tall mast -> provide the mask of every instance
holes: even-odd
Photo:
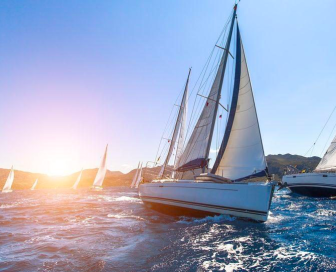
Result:
[[[221,91],[223,83],[226,67],[231,41],[233,30],[235,18],[236,18],[237,4],[234,5],[234,10],[232,18],[229,32],[228,37],[224,51],[223,55],[224,61],[224,66],[222,70],[219,87],[219,94],[217,97],[212,123],[210,132],[209,139],[206,150],[205,157],[208,160],[211,145],[217,114],[219,102],[221,97]],[[202,170],[203,174],[205,171],[205,165]]]
[[[184,106],[182,105],[186,99],[186,96],[188,88],[189,80],[191,72],[191,68],[189,68],[189,71],[182,98],[176,122],[172,136],[172,141],[171,139],[169,150],[167,156],[160,172],[159,175],[160,179],[164,174],[164,172],[166,167],[169,162],[175,143],[178,131],[179,123],[181,122],[180,118],[182,113],[182,110],[184,110]]]

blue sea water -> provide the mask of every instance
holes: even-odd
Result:
[[[262,224],[239,220],[226,216],[216,216],[199,219],[167,216],[145,208],[135,191],[127,188],[107,188],[100,192],[85,190],[24,190],[0,195],[0,271],[336,271],[336,200],[311,198],[293,195],[285,190],[276,193],[271,208],[271,213],[267,222]]]

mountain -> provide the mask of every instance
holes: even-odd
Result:
[[[279,154],[277,155],[269,155],[265,157],[267,161],[270,174],[274,174],[276,179],[279,180],[282,178],[284,169],[287,165],[291,165],[296,167],[299,171],[300,170],[306,169],[311,171],[315,169],[319,162],[320,162],[321,158],[316,156],[310,157],[306,157],[298,155],[285,154],[283,155]]]
[[[22,189],[30,189],[37,177],[39,179],[36,189],[49,188],[71,188],[79,174],[79,172],[77,172],[67,176],[57,177],[53,177],[43,174],[26,172],[14,169],[15,175],[14,181],[12,186],[13,190]],[[283,169],[288,165],[296,166],[299,170],[308,169],[314,170],[321,158],[317,157],[306,157],[297,155],[285,154],[283,155],[279,154],[277,155],[270,155],[266,156],[267,161],[270,173],[275,175],[276,180],[280,180],[283,174]],[[103,186],[105,187],[116,186],[130,186],[131,183],[137,169],[133,169],[129,173],[125,174],[119,171],[107,171]],[[95,169],[88,169],[84,170],[78,188],[87,187],[91,186],[98,170],[97,168]],[[158,174],[161,167],[159,166],[152,168],[143,168],[143,175],[146,181],[154,179]],[[10,169],[0,169],[0,189],[3,187],[9,173]],[[167,171],[172,170],[172,167],[168,166]],[[185,178],[192,178],[192,174],[190,176]]]

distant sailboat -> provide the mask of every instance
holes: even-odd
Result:
[[[36,180],[31,188],[31,190],[35,190],[36,186],[38,182],[38,179],[36,179]]]
[[[79,183],[80,182],[83,170],[84,169],[82,169],[74,185],[73,185],[72,189],[76,190]]]
[[[131,184],[131,188],[135,188],[135,186],[139,172],[140,167],[140,163],[139,161],[138,166],[136,172],[134,176]]]
[[[100,167],[98,171],[92,187],[92,189],[98,190],[102,190],[102,186],[106,173],[107,169],[106,166],[106,162],[108,146],[107,144],[104,156],[101,163]]]
[[[136,181],[135,182],[134,188],[138,188],[140,183],[142,179],[142,162],[140,168]]]
[[[3,188],[2,192],[5,193],[12,192],[11,186],[12,186],[14,179],[14,174],[13,165],[12,167],[6,182]]]

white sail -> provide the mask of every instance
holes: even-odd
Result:
[[[189,72],[181,102],[173,133],[172,139],[171,139],[169,148],[167,156],[163,165],[160,170],[159,177],[161,178],[164,174],[165,169],[168,164],[173,153],[173,151],[177,143],[177,149],[175,157],[174,169],[177,165],[177,163],[181,155],[185,137],[185,128],[187,111],[188,95],[188,89],[189,79],[191,71],[189,68]],[[172,176],[174,176],[174,172],[173,171]]]
[[[38,179],[36,179],[36,180],[31,188],[31,190],[35,190],[36,186],[38,182]]]
[[[142,164],[141,164],[138,176],[135,184],[135,188],[138,188],[140,183],[142,179]]]
[[[73,189],[75,189],[76,190],[81,179],[82,174],[83,170],[84,169],[82,169],[78,177],[77,178],[77,179],[72,188]]]
[[[106,147],[105,153],[100,166],[93,184],[93,187],[102,187],[103,182],[106,174],[107,169],[106,166],[106,162],[107,154],[108,144]]]
[[[320,171],[318,172],[327,171],[331,171],[336,169],[336,136],[332,141],[330,145],[325,154],[316,168],[315,171]]]
[[[3,188],[2,192],[11,192],[11,187],[14,180],[14,174],[13,165],[12,167],[6,182]]]
[[[265,172],[267,167],[260,131],[250,78],[247,65],[242,42],[241,41],[238,25],[237,26],[237,40],[235,82],[230,110],[229,117],[222,145],[215,163],[213,169],[212,173],[233,180],[241,179],[253,176],[265,176]]]
[[[139,161],[138,166],[136,172],[134,176],[131,184],[131,188],[134,188],[135,187],[135,183],[136,183],[139,171],[140,166],[140,162]]]
[[[179,171],[185,171],[182,169],[186,169],[199,168],[205,166],[209,150],[209,143],[212,139],[211,138],[213,127],[213,122],[215,122],[214,114],[216,114],[218,105],[217,104],[218,97],[221,91],[222,78],[225,68],[226,58],[224,53],[218,68],[216,76],[211,89],[204,106],[203,110],[184,150],[176,164]]]

